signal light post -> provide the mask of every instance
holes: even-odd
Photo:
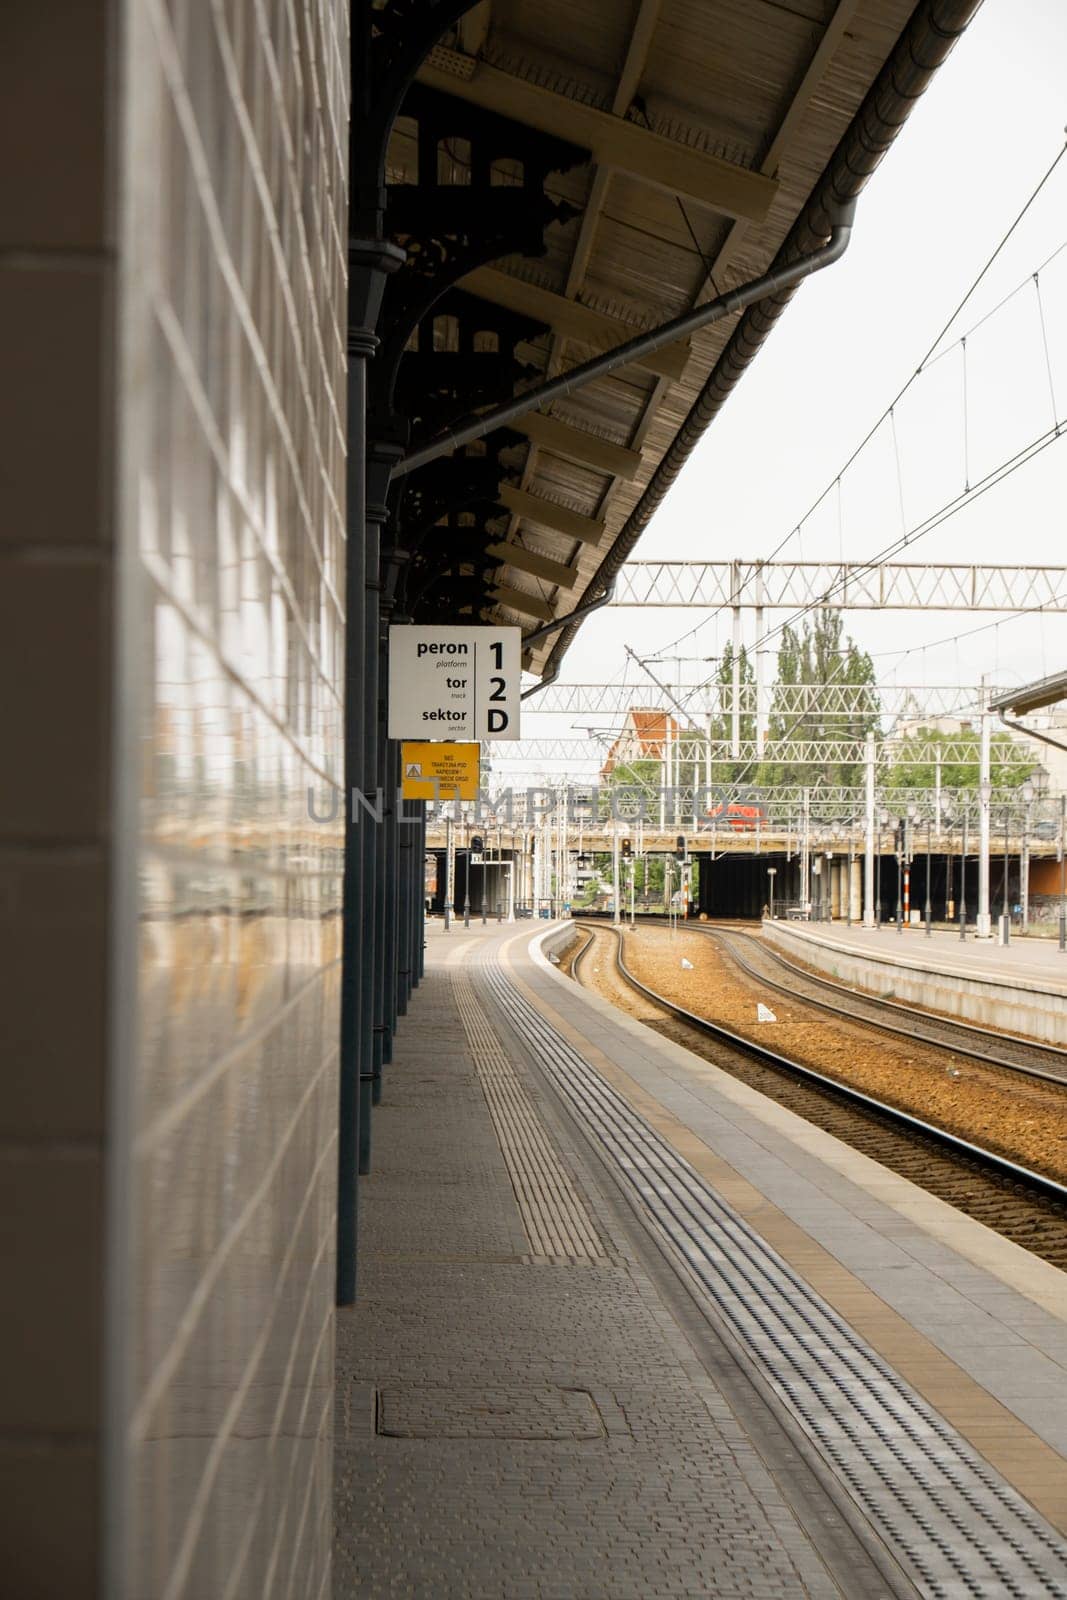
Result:
[[[633,856],[632,841],[630,837],[624,837],[621,842],[621,852],[623,859],[629,862],[630,870],[630,921],[631,931],[634,927],[634,894],[635,862]],[[621,919],[617,910],[616,923]]]
[[[686,839],[684,834],[677,834],[674,858],[679,864],[679,886],[678,890],[679,904],[675,906],[673,894],[670,900],[673,926],[676,930],[682,897],[686,892],[686,869],[687,858]]]

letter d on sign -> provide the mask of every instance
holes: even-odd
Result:
[[[500,734],[507,728],[510,719],[507,713],[500,709],[492,708],[487,712],[487,726],[490,733]]]

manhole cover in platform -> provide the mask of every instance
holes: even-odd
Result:
[[[606,1431],[593,1397],[585,1390],[547,1386],[474,1388],[406,1386],[379,1390],[378,1402],[378,1433],[393,1437],[430,1438],[475,1438],[521,1440],[577,1440],[603,1438]]]

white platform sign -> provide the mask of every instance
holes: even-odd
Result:
[[[490,740],[519,738],[521,663],[521,630],[517,627],[398,625],[389,628],[389,738],[401,740]]]

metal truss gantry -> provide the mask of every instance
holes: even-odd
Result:
[[[767,736],[769,716],[765,609],[786,609],[801,613],[812,608],[984,612],[1067,612],[1067,567],[967,565],[877,562],[858,563],[759,561],[736,559],[729,561],[634,561],[622,566],[611,603],[618,607],[678,607],[731,611],[734,664],[730,713],[735,760],[741,736],[741,685],[742,612],[753,610],[755,623],[755,733],[761,748]]]
[[[787,717],[815,714],[825,718],[869,716],[873,711],[884,717],[913,719],[979,715],[982,702],[981,687],[946,685],[880,685],[835,683],[831,684],[778,684],[771,690],[774,713]],[[537,713],[625,716],[630,710],[668,710],[663,691],[652,682],[639,684],[554,684],[543,689],[534,703]],[[732,686],[713,682],[670,684],[670,696],[693,717],[730,716],[735,708]],[[742,683],[739,692],[739,714],[752,717],[757,711],[757,685]]]
[[[835,609],[1009,611],[1067,612],[1067,567],[959,565],[892,563],[767,562],[734,560],[719,562],[689,561],[631,561],[622,567],[611,604],[615,606],[798,609],[824,605]]]
[[[683,732],[672,753],[672,760],[698,765],[743,764],[755,771],[762,762],[780,766],[861,766],[867,758],[864,739],[792,739],[760,745],[755,741],[742,741],[737,748],[728,740],[687,737]],[[592,730],[588,738],[546,738],[521,740],[494,748],[493,768],[506,769],[557,762],[575,769],[603,765],[613,735]],[[936,743],[914,738],[906,741],[886,740],[877,742],[876,751],[879,767],[901,758],[911,765],[978,766],[980,752],[974,740],[948,740]],[[1039,760],[1032,748],[1016,741],[996,746],[993,765],[1034,767]]]

